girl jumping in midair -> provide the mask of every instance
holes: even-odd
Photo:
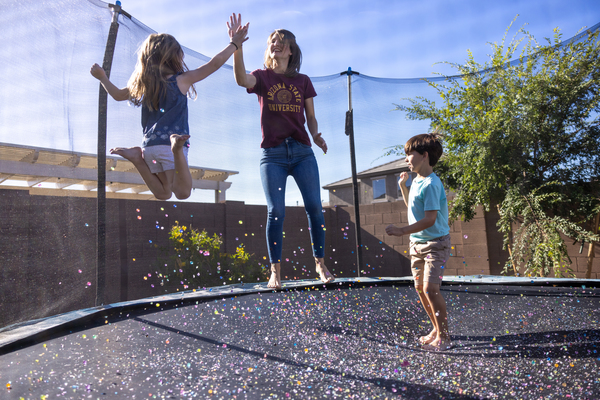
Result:
[[[142,107],[143,147],[119,148],[110,149],[110,153],[119,155],[132,162],[155,197],[161,200],[167,200],[174,194],[179,199],[186,199],[191,195],[192,181],[187,159],[190,137],[188,120],[187,97],[196,98],[194,83],[201,81],[220,68],[247,39],[248,26],[237,26],[234,30],[229,29],[230,44],[205,64],[194,70],[189,70],[183,60],[184,54],[182,48],[175,38],[168,34],[151,34],[141,46],[136,67],[125,88],[119,89],[108,79],[105,72],[97,63],[91,67],[91,74],[100,81],[106,91],[117,101],[130,100],[134,105]]]

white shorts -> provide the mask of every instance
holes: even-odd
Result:
[[[143,157],[151,172],[153,173],[157,173],[175,169],[174,158],[170,145],[158,145],[154,146],[145,147],[142,149]],[[187,162],[189,148],[185,146],[182,148]]]

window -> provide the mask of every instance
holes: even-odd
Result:
[[[373,199],[376,200],[385,200],[386,198],[386,181],[385,177],[381,178],[376,178],[372,179],[373,195]]]

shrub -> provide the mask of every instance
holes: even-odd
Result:
[[[180,286],[185,290],[230,284],[254,282],[266,279],[266,267],[254,260],[253,255],[246,252],[243,243],[239,245],[233,255],[222,251],[222,238],[216,234],[210,235],[204,230],[200,231],[191,227],[183,226],[177,222],[169,231],[169,246],[167,259],[162,262],[158,276],[162,281],[161,285],[174,286],[179,290]]]

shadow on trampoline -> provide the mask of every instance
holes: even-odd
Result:
[[[247,355],[264,359],[268,361],[308,370],[312,369],[325,375],[329,375],[350,380],[372,384],[391,393],[397,393],[400,389],[404,395],[409,396],[426,394],[429,396],[433,396],[450,399],[476,399],[475,397],[459,395],[453,393],[445,390],[432,390],[431,388],[416,384],[392,379],[374,378],[369,378],[353,374],[347,374],[339,370],[332,368],[327,368],[311,365],[313,364],[303,363],[280,357],[261,353],[250,349],[212,339],[188,332],[181,331],[162,324],[158,324],[138,317],[132,318],[142,323],[180,335],[215,346],[227,348],[227,351],[233,351],[243,353]],[[333,333],[338,329],[330,329],[328,333]]]
[[[482,357],[512,357],[537,358],[542,359],[562,357],[568,354],[574,354],[581,358],[593,358],[599,355],[593,351],[600,346],[600,330],[578,330],[576,331],[560,331],[529,334],[515,334],[491,336],[468,336],[454,335],[453,339],[461,344],[456,355],[463,353],[470,355],[473,351],[486,349],[484,344],[493,342],[495,346],[502,347],[502,353],[481,354]]]
[[[452,335],[452,340],[459,345],[443,353],[450,353],[454,356],[468,356],[479,355],[485,358],[515,357],[544,359],[562,357],[571,353],[576,354],[580,358],[598,358],[596,351],[600,346],[600,329],[594,330],[588,330],[562,331],[538,333],[514,334],[491,336],[472,336]],[[318,328],[319,331],[329,334],[354,336],[384,345],[401,347],[413,351],[422,351],[418,345],[410,346],[371,337],[352,331],[336,327]],[[501,353],[488,353],[491,342],[499,349]]]

